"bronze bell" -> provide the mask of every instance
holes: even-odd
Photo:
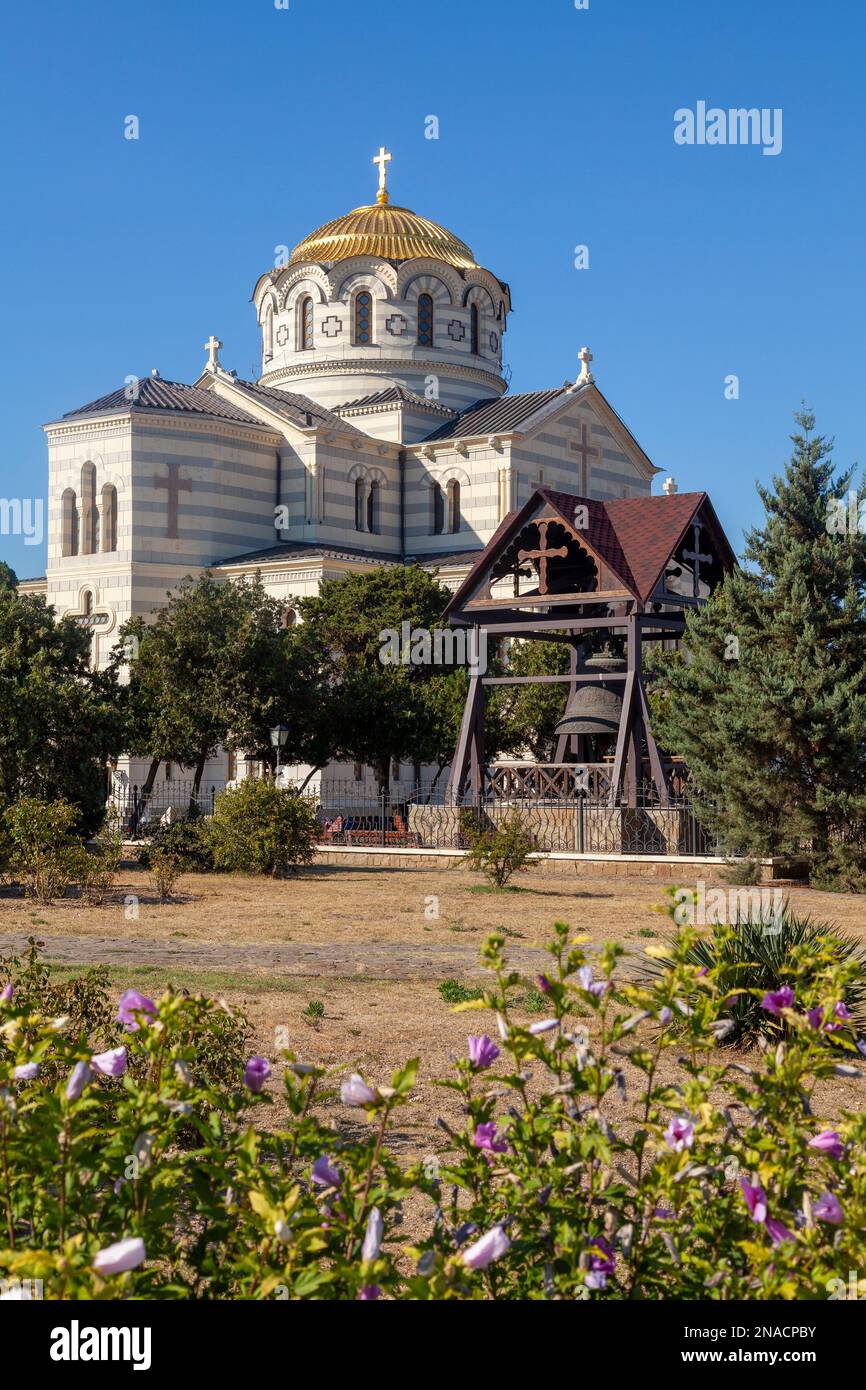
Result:
[[[579,685],[570,697],[564,715],[556,725],[555,736],[584,734],[614,736],[618,733],[622,708],[621,688],[608,688],[601,682]],[[626,666],[625,659],[611,652],[607,644],[603,651],[587,659],[585,666],[588,671],[606,672],[623,671]]]

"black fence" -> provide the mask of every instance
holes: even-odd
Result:
[[[157,781],[148,795],[137,785],[115,785],[111,790],[109,801],[111,812],[124,834],[134,837],[145,837],[153,834],[167,814],[172,818],[181,818],[190,814],[212,815],[217,796],[225,789],[225,782],[203,783],[196,789],[194,780]]]

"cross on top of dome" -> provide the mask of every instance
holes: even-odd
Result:
[[[387,164],[393,160],[393,155],[382,145],[372,162],[379,166],[379,185],[377,197],[377,202],[382,205],[389,203],[387,188]]]

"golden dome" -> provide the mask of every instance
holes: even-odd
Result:
[[[477,264],[470,248],[445,228],[402,207],[392,205],[380,195],[380,201],[374,205],[360,207],[318,228],[295,247],[289,264],[310,261],[333,263],[359,255],[371,255],[395,262],[420,257],[432,257],[462,270],[475,268]]]

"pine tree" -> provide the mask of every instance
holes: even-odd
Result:
[[[866,886],[866,539],[857,526],[858,496],[849,492],[854,470],[835,476],[831,442],[814,432],[814,417],[806,410],[795,416],[799,430],[791,436],[794,450],[782,476],[758,490],[766,513],[764,524],[748,533],[744,553],[746,567],[733,572],[702,609],[689,615],[683,652],[657,657],[654,685],[655,728],[665,747],[683,755],[704,807],[702,814],[727,850],[755,855],[802,855],[809,859],[813,881],[851,887]]]

